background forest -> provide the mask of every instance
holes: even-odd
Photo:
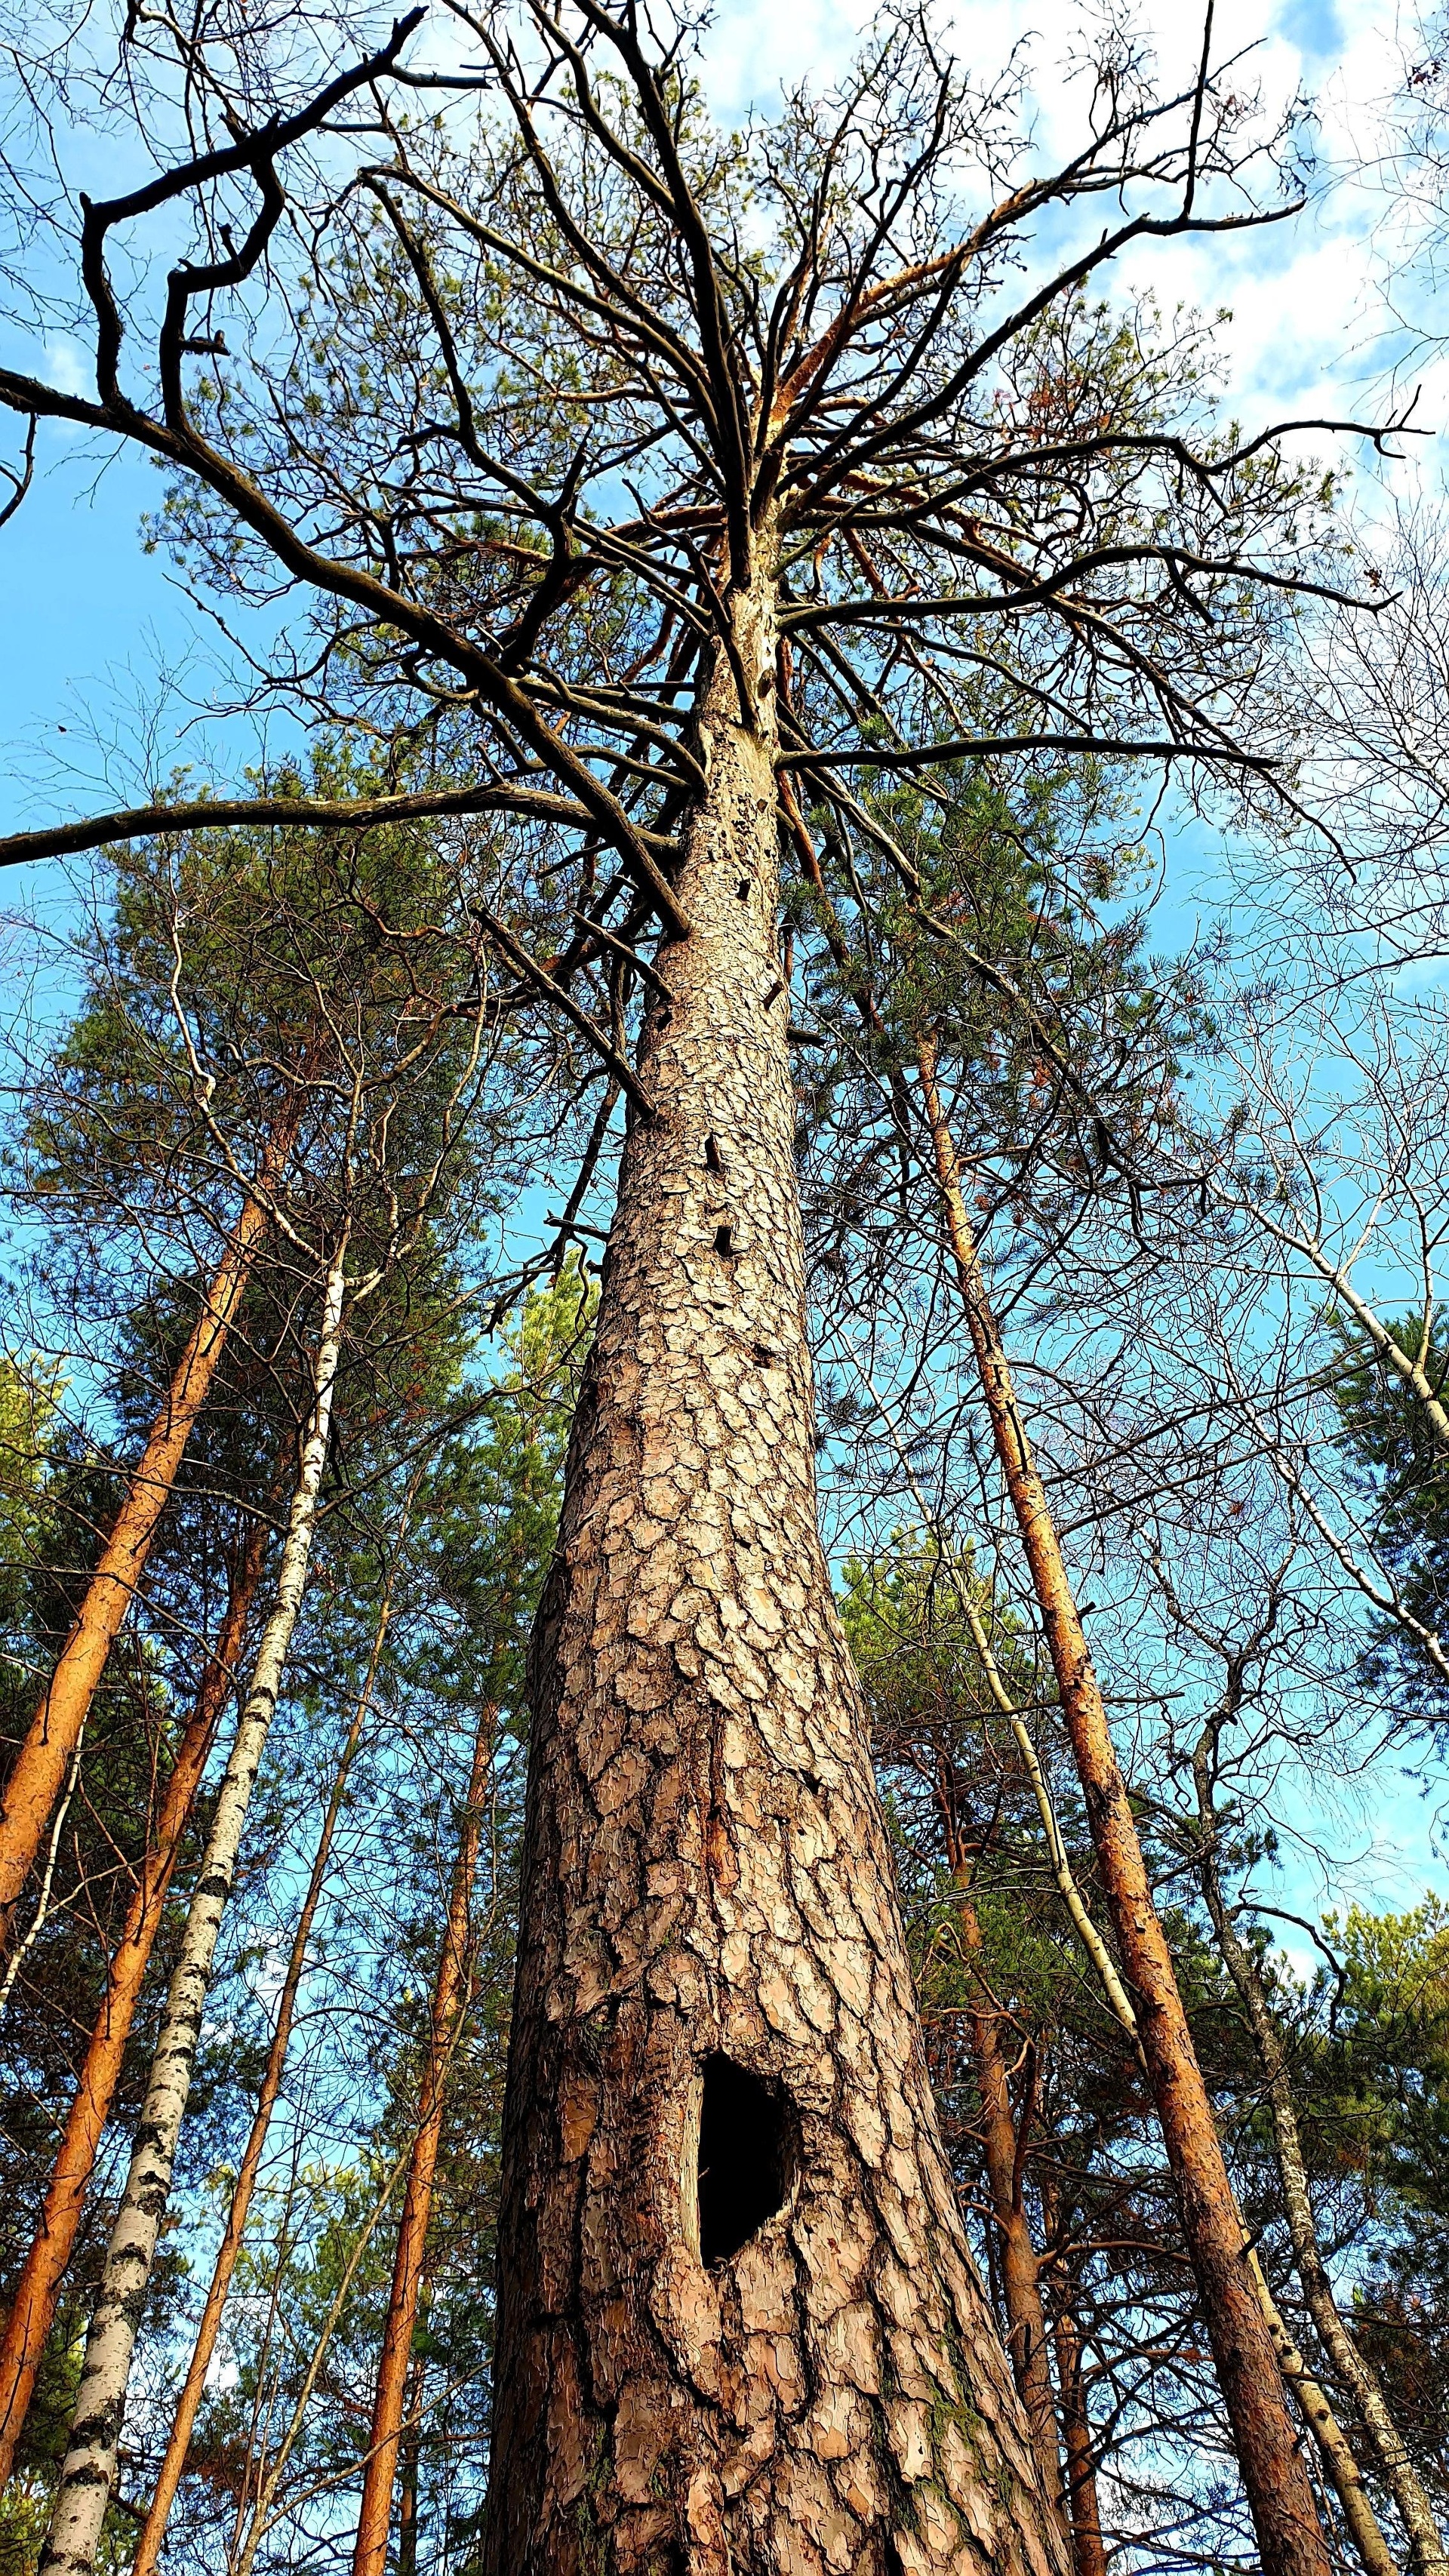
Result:
[[[1247,98],[1250,68],[1155,85],[1150,49],[1115,15],[1081,37],[1082,137],[1048,181],[1033,158],[1030,91],[943,71],[948,38],[889,12],[866,32],[867,71],[717,126],[691,68],[687,27],[542,8],[451,13],[487,67],[446,76],[430,21],[409,87],[388,89],[403,39],[361,12],[9,14],[1,550],[32,507],[47,442],[135,440],[160,461],[144,539],[205,605],[219,640],[44,771],[17,755],[7,869],[3,1332],[0,1332],[0,2571],[348,2569],[477,2576],[489,2453],[504,2080],[520,1905],[530,1642],[603,1284],[620,1148],[651,1115],[647,1015],[662,995],[682,814],[701,776],[686,689],[722,538],[659,443],[728,449],[728,403],[680,358],[700,313],[761,319],[778,239],[853,126],[852,237],[913,261],[913,296],[960,206],[994,205],[988,282],[962,325],[854,282],[870,342],[835,412],[822,396],[767,673],[779,714],[779,981],[789,1026],[826,1561],[864,1696],[934,2089],[956,2194],[1076,2573],[1251,2569],[1266,2562],[1154,2072],[1099,1748],[1111,1744],[1333,2565],[1443,2576],[1449,2531],[1449,570],[1436,432],[1413,411],[1415,365],[1435,358],[1449,110],[1445,30],[1385,23],[1370,146],[1351,169],[1326,156],[1309,104]],[[1141,284],[1133,233],[1300,221],[1337,190],[1361,208],[1374,298],[1351,417],[1241,421],[1225,393],[1220,325]],[[152,414],[107,391],[37,393],[52,320],[131,350],[154,323]],[[528,122],[574,81],[561,181]],[[66,2481],[99,2481],[96,2531],[60,2547]],[[111,190],[121,285],[73,174]],[[311,159],[281,216],[285,113]],[[307,125],[316,69],[366,60]],[[160,207],[165,310],[136,244]],[[434,411],[451,406],[463,466],[438,465]],[[656,46],[653,91],[607,27]],[[682,203],[727,277],[713,304]]]

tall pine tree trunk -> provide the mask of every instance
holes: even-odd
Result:
[[[71,2431],[40,2565],[40,2576],[92,2576],[115,2477],[132,2358],[159,2235],[168,2205],[175,2157],[196,2059],[216,1945],[236,1872],[245,1822],[280,1691],[305,1588],[316,1521],[342,1339],[346,1249],[346,1231],[328,1270],[313,1375],[313,1397],[279,1568],[275,1601],[262,1631],[247,1695],[217,1799],[153,2056],[151,2074],[88,2334]]]
[[[1056,1531],[1019,1411],[965,1207],[959,1166],[937,1082],[934,1047],[928,1039],[919,1048],[919,1071],[956,1275],[997,1453],[1029,1567],[1123,1969],[1133,1995],[1136,2021],[1266,2576],[1331,2576],[1331,2564],[1305,2463],[1299,2451],[1271,2330],[1250,2271],[1243,2230],[1178,1988],[1171,1953],[1155,1906],[1136,1826]]]
[[[588,1373],[572,1436],[560,1539],[535,1631],[522,1933],[505,2123],[493,2468],[485,2576],[883,2576],[1059,2570],[1065,2557],[1005,2358],[967,2254],[931,2096],[858,1689],[838,1625],[818,1532],[786,997],[778,958],[774,578],[768,564],[732,600],[734,664],[721,653],[700,720],[708,784],[692,818],[679,890],[694,930],[657,960],[669,997],[650,1003],[640,1070],[657,1107],[628,1137]]]
[[[173,1373],[166,1396],[33,1722],[11,1769],[0,1814],[0,1948],[7,1940],[17,1902],[34,1861],[114,1641],[130,1609],[195,1422],[208,1395],[269,1220],[268,1198],[295,1139],[299,1113],[293,1111],[272,1134],[256,1186],[235,1222],[221,1263],[207,1287],[205,1300]]]
[[[353,2576],[385,2576],[392,2494],[396,2474],[437,2157],[441,2140],[448,2084],[469,1991],[469,1927],[487,1773],[496,1737],[496,1709],[485,1709],[478,1728],[431,2009],[429,2039],[377,2371],[367,2459],[354,2546]]]
[[[225,1617],[182,1737],[107,1982],[36,2230],[11,2303],[0,2348],[0,2486],[8,2479],[53,2320],[57,2294],[74,2246],[102,2135],[110,2110],[180,1844],[240,1652],[265,1553],[266,1524],[253,1521],[233,1577]]]

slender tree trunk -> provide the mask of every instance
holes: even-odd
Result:
[[[265,1554],[266,1525],[254,1520],[235,1570],[224,1620],[183,1735],[109,1973],[106,1991],[90,2041],[35,2234],[17,2285],[0,2347],[0,2486],[8,2478],[30,2406],[35,2380],[53,2322],[57,2294],[72,2252],[104,2127],[107,2121],[180,1845],[234,1674]]]
[[[1081,2338],[1073,2304],[1071,2275],[1058,2254],[1051,2312],[1051,2333],[1056,2372],[1058,2412],[1067,2467],[1066,2491],[1075,2576],[1107,2576],[1107,2557],[1103,2539],[1095,2453],[1087,2397]],[[1057,2243],[1060,2223],[1060,2201],[1050,2177],[1043,2192],[1044,2225],[1049,2243]]]
[[[965,1207],[959,1165],[938,1087],[933,1042],[925,1039],[919,1049],[919,1071],[960,1294],[998,1455],[1027,1558],[1124,1972],[1134,1993],[1138,2028],[1266,2576],[1330,2576],[1331,2564],[1305,2462],[1300,2454],[1270,2329],[1245,2259],[1243,2231],[1120,1769],[1059,1542],[1017,1404]]]
[[[1019,2135],[1001,2038],[1000,2015],[987,1986],[982,1958],[982,1936],[965,1868],[956,1860],[957,1901],[955,1911],[962,1951],[972,1981],[973,1998],[968,2010],[971,2050],[982,2111],[982,2147],[995,2224],[996,2248],[1008,2325],[1007,2350],[1032,2435],[1045,2489],[1056,2500],[1062,2485],[1056,2414],[1039,2265],[1022,2196],[1024,2136]]]
[[[151,2077],[88,2336],[72,2429],[40,2566],[41,2576],[91,2576],[114,2483],[131,2360],[171,2181],[222,1917],[234,1881],[243,1828],[279,1692],[305,1586],[326,1452],[342,1333],[346,1232],[328,1270],[313,1378],[313,1400],[281,1558],[275,1602],[263,1630],[244,1708],[220,1788],[152,2063]]]
[[[628,1136],[590,1361],[572,1436],[560,1540],[535,1629],[522,1934],[505,2117],[492,2485],[485,2576],[925,2575],[1058,2569],[1065,2555],[1004,2355],[968,2256],[937,2126],[858,1688],[836,1618],[818,1531],[786,997],[778,958],[774,575],[768,568],[730,599],[735,664],[719,656],[700,721],[708,784],[690,824],[679,889],[694,929],[661,951],[639,1065],[656,1107]]]
[[[1366,2576],[1396,2576],[1395,2563],[1373,2509],[1357,2460],[1322,2387],[1312,2375],[1275,2302],[1259,2256],[1243,2224],[1242,2233],[1249,2269],[1285,2380],[1295,2396],[1306,2427],[1318,2450],[1322,2469],[1337,2498],[1353,2546]]]
[[[1032,2432],[1044,2483],[1053,2496],[1060,2491],[1061,2476],[1054,2402],[1038,2263],[1021,2197],[1016,2155],[1017,2133],[1011,2113],[1006,2067],[998,2030],[988,2007],[971,2013],[973,2055],[982,2096],[985,2161],[996,2223],[1004,2302],[1009,2322],[1008,2352]]]
[[[1223,1894],[1215,1850],[1216,1826],[1202,1751],[1195,1766],[1203,1837],[1203,1885],[1218,1944],[1244,2008],[1264,2079],[1294,2260],[1312,2322],[1324,2350],[1360,2414],[1377,2469],[1393,2499],[1408,2538],[1415,2576],[1449,2576],[1449,2562],[1428,2495],[1418,2475],[1375,2373],[1344,2323],[1320,2249],[1287,2060],[1255,1954],[1239,1933]]]
[[[378,2369],[366,2467],[353,2556],[353,2576],[385,2576],[392,2493],[404,2416],[418,2298],[447,2089],[470,1983],[469,1926],[486,1779],[495,1737],[496,1711],[486,1709],[478,1729],[433,1998],[428,2050],[409,2165]]]
[[[420,2420],[423,2396],[423,2368],[416,2361],[410,2377],[407,2405],[407,2423],[401,2439],[397,2576],[416,2576],[417,2562],[421,2425]]]
[[[173,1375],[165,1399],[32,1725],[11,1770],[0,1815],[0,1948],[8,1939],[16,1905],[35,1858],[111,1649],[130,1608],[194,1425],[208,1394],[270,1217],[265,1200],[291,1148],[297,1122],[295,1114],[273,1133],[259,1178],[260,1194],[247,1197]]]
[[[1067,2465],[1066,2487],[1076,2576],[1107,2576],[1107,2559],[1103,2540],[1092,2434],[1087,2404],[1080,2336],[1065,2287],[1053,2311],[1052,2328],[1061,2425]]]
[[[132,2576],[156,2576],[166,2526],[185,2467],[195,2421],[240,2250],[273,2113],[281,2089],[295,2013],[314,1922],[352,1764],[371,1703],[377,1672],[391,1617],[392,1576],[388,1573],[366,1672],[329,1795],[279,1997],[266,2066],[207,2295],[157,2481],[133,2563]]]
[[[40,1937],[49,1918],[54,1879],[65,1823],[78,1785],[85,1737],[83,1727],[76,1740],[63,1788],[54,1809],[49,1828],[46,1854],[36,1904],[23,1938],[12,1947],[0,1983],[0,2019],[5,2013],[26,1958]]]

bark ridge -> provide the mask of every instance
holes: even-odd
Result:
[[[935,2115],[862,1708],[819,1541],[786,999],[777,951],[772,629],[758,592],[736,602],[735,656],[715,672],[700,733],[710,786],[696,813],[680,887],[693,935],[664,949],[640,1067],[656,1108],[627,1141],[589,1374],[572,1441],[563,1523],[535,1640],[524,1928],[505,2126],[494,2484],[484,2566],[497,2576],[927,2576],[1058,2571],[1064,2558],[1010,2374],[966,2249]],[[699,2159],[708,2065],[722,2060],[779,2108],[772,2143],[726,2136],[727,2154],[776,2153],[775,2179],[738,2171],[730,2187],[778,2203],[726,2258],[702,2260]]]

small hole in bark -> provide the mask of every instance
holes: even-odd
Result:
[[[698,2211],[701,2260],[707,2267],[729,2261],[784,2204],[792,2180],[794,2125],[788,2098],[722,2054],[713,2054],[704,2063],[698,2163]]]
[[[706,1167],[711,1171],[717,1173],[722,1170],[722,1163],[715,1136],[711,1133],[706,1136],[704,1147],[704,1158]]]
[[[737,883],[737,900],[742,903],[748,900],[752,890],[751,879],[743,878]]]
[[[714,1248],[723,1258],[730,1259],[735,1257],[736,1250],[732,1238],[732,1230],[730,1224],[721,1224],[717,1230],[714,1242]]]

